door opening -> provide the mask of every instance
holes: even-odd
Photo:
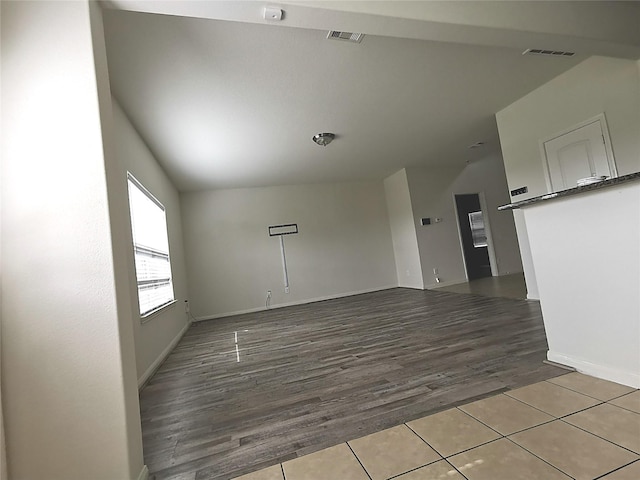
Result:
[[[487,233],[479,196],[478,194],[464,194],[460,195],[455,195],[455,199],[458,218],[459,229],[465,264],[466,271],[468,280],[472,280],[485,277],[491,277],[492,273],[487,240]]]

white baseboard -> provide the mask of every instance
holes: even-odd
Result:
[[[640,388],[640,374],[638,373],[616,369],[606,366],[599,365],[585,360],[576,358],[569,356],[548,351],[547,356],[548,360],[557,363],[575,368],[579,372],[595,377],[621,384],[634,388]]]
[[[453,285],[455,285],[463,283],[467,283],[467,279],[457,279],[459,280],[454,280],[443,282],[436,283],[425,286],[425,289],[437,289],[441,287],[445,287]]]
[[[182,338],[188,329],[191,324],[191,321],[188,321],[178,334],[174,338],[170,343],[160,354],[153,363],[152,363],[138,380],[138,387],[140,391],[143,387],[156,371]]]
[[[144,464],[143,468],[137,478],[137,480],[148,480],[149,476],[149,471],[147,466],[145,465]]]
[[[308,299],[297,301],[271,305],[269,309],[273,309],[305,304],[321,301],[341,298],[368,293],[396,288],[398,288],[398,285],[393,285],[391,286],[387,286],[338,294]],[[258,307],[249,309],[222,313],[213,315],[201,316],[195,318],[195,321],[201,321],[212,320],[227,317],[250,313],[253,313],[267,310],[267,307]]]

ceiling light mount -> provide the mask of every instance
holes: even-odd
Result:
[[[326,146],[330,143],[335,139],[335,134],[331,133],[318,133],[312,137],[312,140],[317,144],[321,146]]]

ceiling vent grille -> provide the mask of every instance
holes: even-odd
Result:
[[[561,51],[552,50],[538,49],[527,49],[521,54],[526,55],[533,55],[556,56],[561,56],[570,57],[575,55],[575,52]]]
[[[341,40],[356,43],[360,43],[365,34],[359,33],[346,32],[336,31],[329,31],[327,37],[329,39]]]

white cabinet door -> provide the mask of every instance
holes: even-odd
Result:
[[[543,143],[549,184],[552,192],[575,187],[579,179],[594,176],[605,176],[609,177],[616,176],[615,168],[605,143],[605,132],[601,119],[597,119],[592,122],[549,140]]]

